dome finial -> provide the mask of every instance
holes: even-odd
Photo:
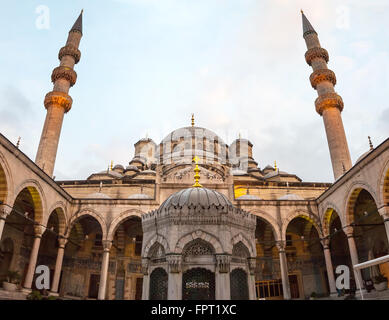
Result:
[[[372,143],[371,138],[372,137],[368,136],[369,146],[370,146],[370,150],[373,150],[374,148]]]
[[[274,162],[274,170],[277,171],[277,167],[276,160]]]
[[[111,160],[110,169],[112,172],[113,168],[113,160]]]
[[[195,163],[195,168],[194,170],[195,174],[194,176],[195,182],[192,187],[202,187],[202,186],[199,182],[200,176],[199,174],[200,170],[198,166],[198,163],[199,159],[196,155],[193,159],[193,160]]]
[[[191,123],[191,124],[193,128],[195,124],[194,115],[192,112]]]

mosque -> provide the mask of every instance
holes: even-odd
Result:
[[[69,299],[116,299],[120,300],[175,299],[305,299],[311,297],[330,297],[336,294],[335,271],[338,265],[352,266],[388,254],[389,222],[389,139],[368,150],[353,164],[351,160],[341,114],[344,106],[341,96],[335,92],[336,76],[327,66],[329,54],[320,44],[317,33],[302,12],[303,36],[307,46],[305,61],[313,70],[309,81],[318,94],[314,104],[317,112],[323,119],[334,175],[334,183],[303,182],[296,174],[282,171],[275,165],[260,166],[253,156],[253,142],[240,137],[228,145],[212,131],[195,125],[194,116],[189,126],[175,130],[158,143],[149,138],[141,139],[136,143],[133,157],[126,166],[116,164],[103,171],[92,173],[84,180],[57,181],[52,178],[64,115],[71,110],[73,102],[68,90],[76,83],[77,75],[74,68],[82,56],[78,48],[83,34],[81,12],[58,55],[60,63],[52,72],[53,90],[45,96],[44,103],[47,113],[35,161],[30,159],[16,146],[0,133],[0,278],[1,292],[20,299],[36,288],[36,266],[44,265],[50,268],[50,294]],[[351,271],[358,290],[367,290],[367,283],[378,275],[389,276],[388,262],[375,268]],[[10,271],[20,274],[19,289],[7,291]]]

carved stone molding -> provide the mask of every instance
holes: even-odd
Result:
[[[166,256],[169,268],[169,272],[172,273],[177,273],[181,272],[181,268],[182,256],[179,254],[174,254],[172,255],[168,255]]]
[[[326,93],[320,96],[315,100],[315,104],[316,110],[321,116],[325,109],[332,108],[337,108],[341,111],[342,111],[344,106],[342,98],[336,93]]]
[[[72,69],[68,67],[62,66],[58,66],[60,67],[56,67],[53,71],[51,77],[52,82],[54,83],[59,79],[64,79],[70,82],[70,86],[72,86],[76,83],[77,77],[77,76],[76,72]]]
[[[227,255],[216,255],[217,265],[217,266],[219,273],[227,273],[231,270],[230,269],[231,256]]]
[[[326,49],[319,47],[314,47],[310,49],[305,53],[305,57],[307,64],[311,66],[312,60],[316,58],[320,58],[324,59],[327,64],[329,60],[329,55]]]
[[[60,60],[66,55],[72,56],[74,59],[76,65],[79,61],[81,56],[81,54],[80,50],[75,47],[70,45],[66,45],[60,49],[58,56],[59,61]]]
[[[72,103],[72,98],[67,94],[63,92],[57,91],[52,91],[45,95],[44,104],[46,108],[46,109],[50,106],[61,107],[65,109],[65,113],[69,111],[71,109]]]
[[[310,81],[313,88],[316,89],[317,85],[318,84],[324,81],[328,81],[332,83],[335,87],[336,83],[336,78],[335,74],[332,70],[328,69],[321,69],[314,71],[310,76]]]

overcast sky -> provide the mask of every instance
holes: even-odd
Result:
[[[86,179],[91,173],[106,169],[111,161],[126,166],[133,156],[135,142],[147,135],[158,143],[173,130],[190,124],[191,113],[195,113],[196,125],[212,130],[229,143],[240,134],[254,143],[253,152],[260,169],[276,161],[281,170],[296,174],[305,181],[333,182],[333,175],[323,122],[313,106],[317,93],[309,83],[310,68],[303,59],[306,48],[302,35],[301,7],[317,32],[322,46],[328,50],[330,56],[329,67],[337,76],[336,91],[342,96],[345,106],[342,115],[353,163],[368,147],[367,135],[371,136],[375,147],[389,136],[389,1],[273,0],[142,0],[46,1],[1,1],[0,38],[0,132],[14,143],[21,135],[21,149],[34,161],[46,113],[43,103],[44,95],[52,89],[50,77],[53,68],[59,65],[58,51],[65,44],[68,32],[80,11],[84,7],[84,30],[80,48],[83,56],[75,68],[78,75],[77,84],[69,91],[74,101],[72,110],[65,115],[54,173],[57,179]]]

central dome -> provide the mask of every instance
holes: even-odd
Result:
[[[163,163],[191,163],[194,156],[198,156],[204,162],[219,162],[224,163],[228,156],[228,147],[222,139],[215,133],[210,130],[201,127],[192,126],[188,127],[184,127],[173,131],[162,140],[159,147],[159,154],[162,155]]]
[[[201,207],[206,209],[212,206],[219,207],[228,207],[233,205],[226,196],[214,190],[209,189],[200,187],[193,187],[191,188],[184,189],[172,195],[165,200],[160,207],[160,211],[169,210],[170,208],[195,207]]]

